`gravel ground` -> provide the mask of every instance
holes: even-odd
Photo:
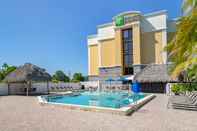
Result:
[[[197,112],[177,110],[168,109],[166,108],[167,100],[167,96],[163,95],[157,95],[157,97],[132,115],[133,116],[122,116],[103,113],[91,112],[75,110],[70,110],[58,107],[47,106],[43,106],[39,105],[36,97],[14,96],[8,96],[0,97],[0,131],[197,131]]]

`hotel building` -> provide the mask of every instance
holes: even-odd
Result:
[[[88,70],[89,80],[104,80],[110,77],[117,77],[130,75],[134,75],[138,73],[145,67],[150,64],[167,64],[168,60],[167,57],[167,53],[163,49],[172,38],[176,28],[176,21],[168,19],[167,11],[163,11],[155,12],[148,14],[143,14],[137,11],[131,11],[127,12],[124,12],[117,15],[112,18],[112,22],[97,26],[97,34],[88,36]]]

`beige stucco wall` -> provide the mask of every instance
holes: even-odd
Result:
[[[160,30],[159,32],[155,32],[155,41],[156,39],[155,44],[155,63],[158,64],[164,64],[163,61],[163,57],[162,53],[164,52],[163,41],[162,37],[162,33]]]
[[[99,63],[99,52],[98,45],[89,45],[88,49],[89,47],[89,56],[90,54],[89,59],[89,63],[90,61],[89,68],[89,75],[91,76],[95,76],[99,74],[99,69],[98,71]]]
[[[101,66],[104,67],[109,67],[116,66],[116,47],[115,40],[113,39],[110,39],[106,40],[100,41],[100,45],[101,57]]]
[[[116,52],[116,65],[118,66],[122,66],[123,61],[122,52],[122,33],[120,29],[117,29],[115,32],[115,38]]]
[[[142,33],[141,36],[141,56],[142,64],[148,64],[152,63],[161,64],[163,63],[162,53],[163,53],[162,33],[163,33],[162,31],[158,31],[156,32],[152,32]]]
[[[162,53],[164,52],[163,48],[165,44],[164,42],[164,38],[165,32],[160,30],[161,31],[149,32],[144,32],[142,33],[140,29],[140,23],[135,23],[131,26],[133,29],[133,64],[151,64],[149,63],[163,64],[164,62]],[[99,44],[95,45],[89,45],[89,75],[94,76],[100,75],[99,74],[99,67],[108,67],[121,66],[122,68],[122,73],[123,71],[123,64],[122,43],[122,33],[121,29],[115,29],[115,38],[108,39],[102,40],[99,41]],[[173,32],[168,32],[167,34],[168,42],[172,39],[175,33]]]
[[[132,26],[133,30],[133,64],[141,64],[141,38],[140,27],[139,23],[137,24],[135,24]]]

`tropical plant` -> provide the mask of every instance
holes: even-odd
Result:
[[[5,77],[1,71],[0,72],[0,80],[1,82],[4,78]]]
[[[172,92],[176,94],[180,94],[181,93],[185,94],[186,92],[197,91],[197,83],[179,83],[177,84],[173,84],[172,87]]]
[[[9,73],[13,72],[16,68],[17,67],[9,65],[6,63],[4,63],[1,68],[0,73],[0,81],[2,81]]]
[[[180,92],[180,86],[176,84],[173,84],[172,88],[172,92],[176,94],[179,94]]]
[[[196,82],[197,82],[197,64],[195,65],[194,65],[190,68],[188,70],[188,77],[189,77],[191,81]]]
[[[83,73],[75,73],[73,76],[72,82],[78,82],[86,80],[85,79],[83,75],[81,74]]]
[[[56,71],[54,75],[52,77],[52,81],[55,82],[60,82],[58,81],[65,82],[69,82],[70,80],[70,79],[63,71],[59,70],[57,71]]]
[[[190,73],[189,73],[188,77],[194,77],[191,79],[197,79],[195,69],[196,71],[197,57],[197,9],[194,9],[191,14],[191,15],[183,17],[182,17],[177,26],[177,29],[176,34],[172,41],[167,45],[167,50],[169,53],[169,58],[172,63],[173,61],[172,72],[172,77],[175,78],[180,75],[183,71],[186,71],[188,74],[188,69]]]
[[[53,84],[54,83],[58,83],[59,81],[55,79],[52,79]]]
[[[187,11],[188,9],[192,9],[191,10],[197,7],[197,0],[184,0],[184,3],[182,9],[183,11]]]

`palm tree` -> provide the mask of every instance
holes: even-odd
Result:
[[[189,6],[189,3],[194,3],[190,14],[181,18],[178,24],[176,34],[172,41],[167,45],[167,48],[166,48],[169,53],[169,57],[172,62],[173,62],[172,71],[172,77],[175,78],[181,74],[183,72],[190,72],[188,76],[189,77],[190,77],[191,79],[191,74],[195,74],[192,76],[196,76],[195,70],[196,70],[197,60],[197,10],[196,6],[197,4],[197,0],[186,0],[184,5],[183,8],[185,8]],[[190,2],[193,1],[195,2]],[[196,77],[194,78],[197,79]]]
[[[14,66],[9,65],[6,63],[4,63],[1,68],[0,71],[0,81],[1,81],[10,73],[16,69],[16,67]]]
[[[184,0],[182,10],[185,11],[191,8],[191,11],[192,9],[197,7],[197,0]]]

